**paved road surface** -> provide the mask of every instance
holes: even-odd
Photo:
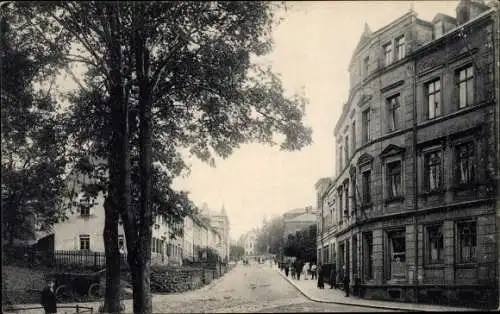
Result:
[[[252,264],[237,266],[214,284],[197,290],[179,294],[153,295],[153,313],[210,313],[231,312],[235,313],[262,312],[372,312],[379,312],[383,310],[362,307],[317,303],[307,299],[272,268],[267,264]],[[132,312],[132,301],[128,299],[125,303],[127,312]],[[96,311],[99,304],[80,304],[86,306],[93,306]],[[40,311],[22,312],[33,314]],[[65,313],[62,309],[57,313]]]

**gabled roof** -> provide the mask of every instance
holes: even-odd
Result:
[[[373,34],[367,23],[365,21],[364,28],[364,29],[359,41],[355,49],[355,53],[359,51],[371,38],[372,34]]]

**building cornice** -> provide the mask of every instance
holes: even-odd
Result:
[[[420,216],[434,212],[439,212],[451,210],[456,208],[473,206],[476,205],[488,204],[497,200],[494,198],[484,198],[478,200],[459,202],[416,210],[407,210],[402,212],[382,215],[361,220],[357,220],[353,223],[348,225],[346,228],[339,230],[335,233],[335,238],[342,235],[357,227],[371,223],[381,221],[388,221],[398,219],[404,219],[404,218]],[[491,209],[492,213],[495,213],[495,209]]]
[[[418,48],[411,53],[411,57],[414,58],[420,57],[423,54],[427,53],[430,49],[434,48],[434,46],[442,44],[449,39],[458,33],[460,30],[470,28],[475,24],[487,19],[491,15],[497,11],[493,8],[480,14],[474,18],[450,30],[442,36],[429,42]]]

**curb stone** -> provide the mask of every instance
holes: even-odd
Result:
[[[439,311],[435,308],[425,309],[414,309],[402,307],[371,304],[370,305],[351,302],[328,301],[313,297],[309,295],[300,287],[294,282],[283,274],[279,269],[276,269],[281,276],[286,280],[295,288],[305,297],[311,301],[318,302],[318,303],[335,304],[353,306],[369,308],[382,309],[399,311],[414,312],[432,312]],[[466,312],[471,311],[475,312],[479,310],[476,309],[456,308],[455,311],[458,310]],[[444,307],[442,311],[452,311],[452,309],[444,309]]]

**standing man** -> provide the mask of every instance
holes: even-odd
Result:
[[[313,261],[311,268],[311,280],[313,280],[317,278],[317,267],[315,263]]]
[[[319,264],[318,262],[317,271],[317,284],[318,288],[323,289],[324,287],[324,269],[320,262]]]
[[[297,280],[300,280],[300,275],[302,271],[302,267],[303,267],[302,265],[303,263],[301,259],[299,259],[298,261],[297,259],[296,266],[296,270]]]
[[[344,296],[349,297],[349,275],[346,271],[346,267],[344,264],[343,269],[343,282],[344,290],[346,294],[346,295]]]
[[[42,290],[41,295],[41,302],[40,302],[43,307],[45,311],[45,314],[50,314],[57,313],[56,297],[55,294],[54,287],[55,283],[53,279],[48,277],[46,280],[47,286]]]
[[[331,268],[329,276],[330,288],[331,289],[335,288],[336,290],[336,273],[335,266],[334,264]]]

